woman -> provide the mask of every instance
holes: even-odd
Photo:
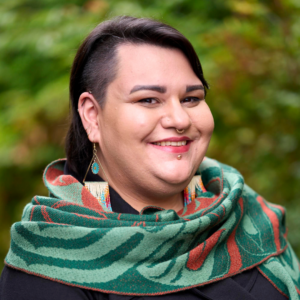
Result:
[[[57,160],[46,168],[43,178],[50,197],[37,196],[25,207],[21,222],[14,224],[11,231],[11,247],[5,261],[6,265],[1,278],[1,299],[145,299],[149,297],[159,299],[284,299],[299,299],[300,278],[297,259],[287,243],[283,208],[268,203],[242,182],[243,178],[235,169],[204,157],[213,131],[214,121],[205,100],[207,86],[197,54],[186,38],[173,28],[153,20],[122,17],[102,23],[96,27],[79,48],[71,72],[70,93],[72,109],[72,121],[66,141],[67,160]]]

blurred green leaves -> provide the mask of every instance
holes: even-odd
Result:
[[[68,127],[68,83],[70,69],[76,50],[87,34],[100,22],[107,18],[124,14],[141,17],[153,17],[172,25],[189,38],[198,53],[211,89],[206,97],[215,119],[215,132],[208,152],[209,156],[235,167],[243,174],[248,185],[269,200],[286,206],[290,241],[300,257],[299,219],[300,211],[300,130],[300,79],[300,6],[297,0],[208,0],[150,0],[90,0],[59,0],[5,0],[0,5],[0,131],[0,256],[4,258],[9,246],[9,226],[20,218],[23,206],[36,194],[46,194],[41,178],[44,167],[51,161],[64,156],[63,140]]]

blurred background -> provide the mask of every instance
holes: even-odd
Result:
[[[12,223],[20,220],[23,207],[36,195],[48,195],[41,178],[43,170],[48,163],[64,156],[64,139],[68,126],[68,85],[70,68],[77,48],[89,32],[102,20],[124,14],[140,17],[152,17],[172,25],[189,38],[195,47],[203,66],[205,76],[210,84],[207,101],[214,115],[216,127],[207,156],[235,167],[242,173],[247,184],[269,201],[283,205],[287,208],[288,238],[300,258],[300,63],[300,0],[147,0],[38,0],[2,0],[0,6],[0,272],[3,267],[3,261],[10,244],[9,230]]]

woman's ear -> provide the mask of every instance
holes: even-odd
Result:
[[[92,94],[88,92],[85,92],[80,95],[78,103],[78,112],[80,116],[83,126],[85,129],[89,139],[92,143],[99,143],[100,140],[99,131],[98,114],[99,116],[100,107],[98,103]]]

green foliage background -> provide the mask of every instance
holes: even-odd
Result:
[[[251,187],[270,201],[284,205],[287,209],[287,221],[289,228],[289,239],[300,258],[300,158],[299,154],[300,140],[300,86],[300,2],[296,0],[163,0],[68,0],[7,0],[0,3],[0,200],[0,270],[10,242],[9,229],[12,223],[20,219],[23,207],[36,194],[47,194],[41,178],[44,167],[51,161],[64,156],[63,141],[68,125],[68,84],[70,67],[78,46],[87,34],[102,20],[121,14],[157,18],[177,28],[191,40],[198,53],[211,88],[206,99],[214,115],[216,127],[209,150],[207,155],[237,168]]]

